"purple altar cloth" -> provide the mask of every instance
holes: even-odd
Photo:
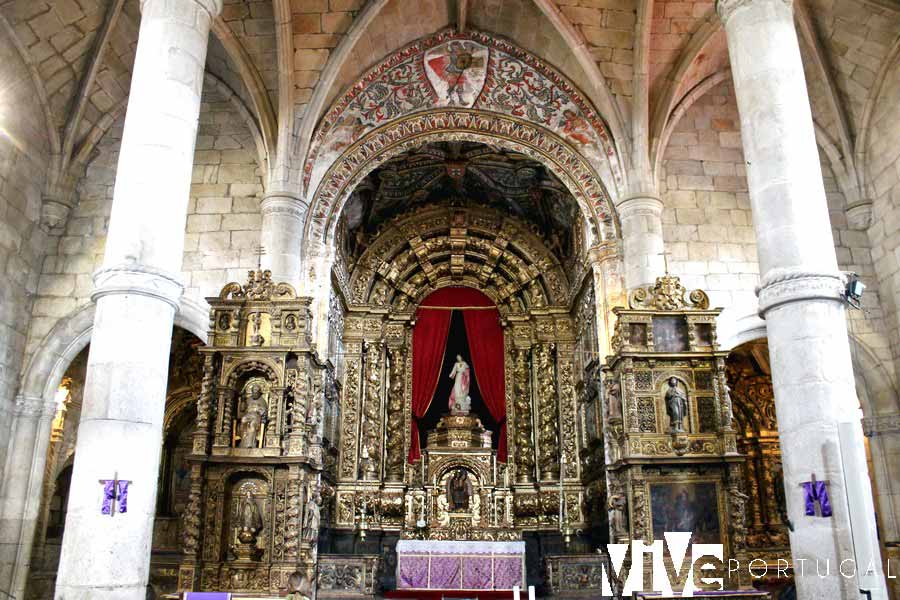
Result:
[[[509,590],[516,586],[524,587],[524,542],[479,542],[457,541],[401,540],[397,545],[397,589],[439,590]]]
[[[183,600],[231,600],[231,593],[196,592],[186,592]]]

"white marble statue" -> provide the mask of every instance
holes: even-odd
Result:
[[[452,415],[464,415],[469,413],[471,402],[469,395],[470,377],[470,370],[469,366],[463,359],[461,355],[457,355],[455,364],[448,377],[455,379],[454,385],[449,398],[449,407]]]

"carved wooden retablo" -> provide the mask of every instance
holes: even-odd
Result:
[[[286,588],[288,576],[299,571],[311,580],[315,573],[316,541],[319,532],[318,505],[328,490],[320,475],[330,446],[328,416],[337,400],[331,367],[318,362],[311,347],[309,298],[298,298],[290,284],[272,282],[270,271],[251,271],[245,284],[229,283],[217,297],[207,298],[210,305],[209,345],[203,348],[203,380],[197,403],[196,425],[191,456],[190,497],[184,513],[183,560],[179,569],[179,590],[250,592],[260,594],[276,594]]]
[[[441,418],[434,430],[428,433],[428,447],[465,448],[481,448],[490,449],[492,432],[485,430],[481,422],[475,415],[449,415]]]
[[[602,397],[610,539],[617,542],[661,540],[665,531],[693,531],[693,543],[724,543],[727,557],[740,558],[745,548],[745,508],[741,480],[741,457],[737,451],[731,402],[726,385],[725,353],[717,348],[716,319],[721,309],[710,309],[707,295],[699,289],[688,293],[676,276],[667,275],[656,279],[656,285],[631,292],[628,307],[613,309],[618,318],[611,344],[614,352],[602,370]]]

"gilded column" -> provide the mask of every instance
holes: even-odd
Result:
[[[535,464],[532,411],[532,399],[529,372],[530,374],[529,351],[521,348],[514,350],[514,385],[515,433],[514,437],[515,445],[516,483],[530,483],[534,481]]]
[[[559,476],[559,425],[557,405],[556,382],[556,376],[553,356],[555,349],[554,344],[542,343],[535,348],[534,373],[539,411],[538,418],[539,468],[541,480],[556,480]]]
[[[404,433],[404,411],[406,363],[407,349],[401,346],[389,348],[390,366],[390,372],[387,411],[386,436],[387,441],[385,461],[386,481],[398,482],[403,480],[404,451],[405,444]]]
[[[365,388],[363,402],[361,430],[362,447],[361,452],[363,456],[360,466],[360,477],[368,480],[379,479],[381,472],[382,430],[381,422],[382,408],[382,373],[381,364],[382,344],[378,342],[368,342],[365,346]]]
[[[67,516],[55,596],[61,600],[142,600],[146,597],[163,427],[163,418],[172,327],[182,289],[179,278],[204,69],[211,22],[221,12],[222,0],[144,0],[103,266],[94,276],[96,308]],[[102,480],[130,480],[127,512],[113,517],[101,513]]]
[[[845,579],[833,567],[845,559],[870,556],[879,571],[881,564],[871,493],[858,410],[842,296],[843,280],[838,268],[791,0],[718,0],[717,9],[725,27],[738,106],[760,265],[759,312],[766,319],[788,512],[793,528],[790,538],[798,595],[800,599],[858,597],[860,587],[872,591],[872,598],[886,598],[883,574]],[[834,515],[828,519],[806,516],[801,485],[814,477],[827,482]],[[860,506],[851,517],[847,491],[857,492]],[[819,577],[815,569],[827,560],[832,566],[831,576]],[[853,443],[842,446],[838,428],[845,428]]]
[[[359,445],[359,397],[361,390],[362,361],[360,341],[348,341],[346,345],[347,352],[344,377],[344,393],[341,416],[340,468],[339,477],[343,480],[355,480],[357,476],[357,461]]]

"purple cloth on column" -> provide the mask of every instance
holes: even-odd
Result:
[[[522,561],[520,556],[506,557],[494,556],[494,589],[503,590],[511,589],[515,586],[525,587],[522,575]]]
[[[113,480],[103,480],[104,488],[104,495],[101,510],[101,514],[110,516],[111,512],[112,503],[115,497],[114,482]]]
[[[118,481],[118,512],[123,513],[127,513],[127,501],[129,481]]]
[[[406,588],[421,589],[426,589],[428,586],[428,557],[418,556],[403,556],[402,554],[398,557],[399,567],[399,576],[398,587],[402,589]]]
[[[463,561],[463,589],[479,589],[477,590],[491,589],[492,585],[492,569],[491,558],[489,555],[484,557],[466,557]]]
[[[818,502],[821,509],[821,515],[824,517],[829,517],[833,515],[825,482],[821,481],[816,481],[812,482],[803,482],[802,485],[804,490],[805,512],[805,516],[816,516],[815,503]]]
[[[429,589],[457,589],[461,588],[460,557],[448,555],[444,556],[440,555],[432,555],[431,559],[430,574],[430,582]]]
[[[185,600],[231,600],[231,593],[193,592],[186,592],[184,596]]]

